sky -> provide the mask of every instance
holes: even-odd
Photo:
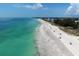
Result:
[[[74,17],[79,15],[79,4],[73,3],[49,3],[51,4],[47,3],[8,3],[10,4],[6,3],[2,3],[1,5],[0,3],[0,17],[61,17],[74,16]]]

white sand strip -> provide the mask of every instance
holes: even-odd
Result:
[[[62,42],[56,34],[54,34],[53,30],[57,30],[53,28],[53,26],[48,23],[44,21],[39,19],[39,20],[41,24],[39,28],[37,29],[36,36],[36,41],[37,45],[40,55],[45,56],[66,56],[64,55],[69,56],[74,54],[70,53],[72,52],[67,49],[67,48]]]
[[[54,35],[59,38],[61,37],[60,41],[74,54],[72,55],[79,56],[79,36],[73,36],[66,33],[61,30],[57,27],[56,26],[52,26],[52,25],[48,23],[48,26],[52,28],[50,29],[52,33],[52,30],[56,32],[53,32]],[[60,34],[61,32],[61,36]],[[70,46],[70,44],[71,44],[71,45]]]

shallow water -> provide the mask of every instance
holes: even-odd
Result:
[[[35,37],[34,39],[35,35],[34,37],[35,29],[37,26],[37,21],[33,18],[0,18],[0,56],[27,56],[36,55],[37,51],[37,49],[35,47]]]

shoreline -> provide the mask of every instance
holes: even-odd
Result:
[[[36,46],[37,46],[38,52],[40,56],[72,56],[73,54],[65,46],[60,40],[57,40],[58,38],[55,37],[55,35],[53,35],[53,37],[54,39],[52,39],[52,36],[49,36],[50,35],[50,32],[48,32],[48,31],[46,27],[48,27],[48,26],[45,27],[46,24],[43,23],[47,23],[41,19],[38,20],[41,23],[40,26],[36,28]],[[46,30],[45,29],[46,28]],[[45,27],[45,28],[44,27]],[[48,33],[49,33],[49,34]],[[56,39],[56,40],[55,40]]]

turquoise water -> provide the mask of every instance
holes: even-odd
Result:
[[[34,32],[35,34],[35,29],[37,26],[37,21],[33,18],[0,18],[0,56],[30,56],[38,54],[37,53],[37,49],[35,47],[35,39]]]

